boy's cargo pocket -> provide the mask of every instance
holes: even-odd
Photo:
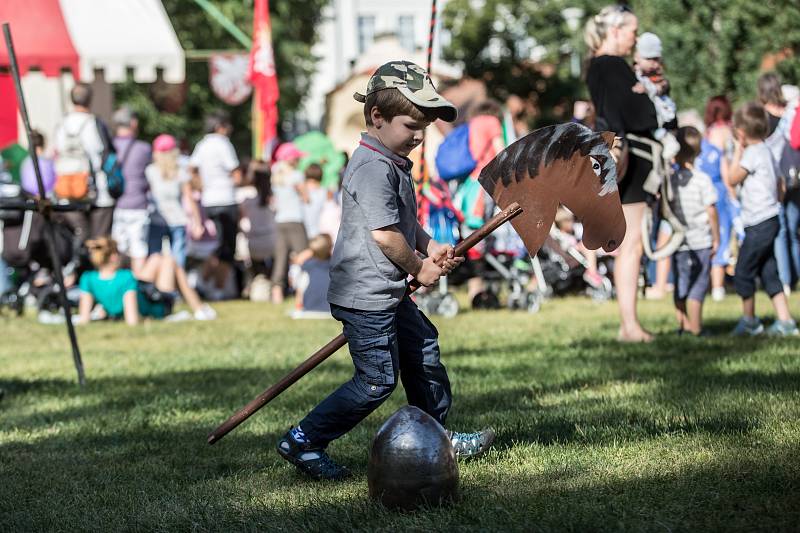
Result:
[[[394,385],[396,381],[392,352],[395,344],[388,334],[374,337],[362,338],[354,338],[349,340],[349,348],[357,373],[361,375],[367,384],[384,387]]]

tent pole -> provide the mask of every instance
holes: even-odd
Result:
[[[40,197],[36,201],[39,213],[43,216],[45,223],[45,238],[51,259],[61,305],[64,315],[72,350],[73,358],[77,373],[80,386],[85,386],[85,375],[80,351],[71,317],[70,309],[63,280],[62,264],[57,250],[51,216],[52,208],[46,196],[37,154],[32,139],[32,131],[22,89],[19,69],[12,39],[9,23],[3,23],[3,31],[16,91],[20,114],[22,118],[28,141],[28,149],[33,165]]]

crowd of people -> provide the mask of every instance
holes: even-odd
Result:
[[[241,162],[230,140],[232,128],[228,115],[218,111],[206,117],[204,137],[190,150],[168,133],[159,134],[150,144],[139,138],[138,116],[125,106],[115,111],[111,128],[90,112],[91,87],[78,83],[71,92],[73,110],[63,118],[49,145],[38,131],[33,136],[46,192],[56,201],[82,201],[87,208],[58,214],[71,239],[65,255],[75,265],[67,279],[80,289],[78,321],[109,317],[136,324],[141,317],[209,320],[217,315],[205,302],[240,297],[279,304],[292,292],[297,317],[329,316],[327,294],[330,259],[341,217],[340,192],[322,187],[323,168],[291,142],[281,143],[270,161]],[[771,72],[760,76],[752,101],[734,108],[724,94],[710,97],[702,117],[680,112],[670,95],[671,88],[659,37],[650,31],[639,35],[638,19],[629,8],[613,5],[590,18],[584,32],[589,51],[585,77],[590,100],[576,102],[573,120],[599,131],[612,130],[624,141],[613,149],[627,233],[619,249],[608,262],[620,313],[619,341],[648,342],[654,337],[640,322],[636,305],[643,284],[646,298],[662,298],[672,291],[680,333],[703,335],[702,310],[706,295],[719,302],[731,287],[742,300],[742,316],[733,333],[754,335],[766,330],[754,311],[757,280],[771,299],[776,317],[767,332],[778,335],[799,334],[786,299],[800,277],[800,120],[798,90]],[[480,170],[522,133],[498,102],[488,101],[475,105],[439,148],[436,164],[441,179],[418,183],[417,199],[423,226],[439,241],[452,244],[480,226],[491,213],[491,201],[477,183]],[[584,282],[598,288],[605,280],[596,254],[580,246],[580,224],[562,207],[551,237],[580,253]],[[487,287],[486,245],[470,250],[466,263],[452,277],[465,280],[473,307],[491,307],[496,298]],[[7,222],[4,257],[8,263],[31,261],[31,254],[13,254],[24,233]],[[30,158],[22,165],[21,186],[29,195],[39,194]],[[175,297],[181,297],[192,312],[171,313]],[[447,159],[469,164],[449,172]],[[115,185],[114,174],[124,175],[124,191]]]
[[[703,122],[678,128],[676,106],[669,97],[669,84],[663,68],[661,39],[649,32],[638,38],[638,19],[626,6],[607,6],[589,20],[584,33],[590,56],[586,79],[595,114],[582,113],[581,119],[593,118],[596,130],[612,130],[625,140],[615,152],[619,174],[619,189],[628,230],[615,262],[614,277],[621,318],[620,341],[650,341],[654,336],[640,324],[636,306],[643,250],[656,240],[656,249],[671,242],[673,246],[660,259],[650,297],[662,297],[669,287],[673,290],[680,332],[702,335],[702,306],[709,287],[714,301],[724,298],[726,275],[731,277],[736,292],[742,300],[742,316],[733,333],[738,335],[759,334],[765,329],[755,312],[756,280],[771,299],[777,317],[767,330],[774,335],[798,335],[798,329],[789,311],[787,295],[797,281],[798,270],[797,164],[800,145],[800,118],[797,86],[783,85],[775,72],[760,76],[753,101],[741,104],[734,113],[725,95],[710,97]],[[665,220],[655,226],[657,235],[642,235],[642,219],[648,215],[648,204]],[[631,66],[626,59],[633,53],[634,62]]]
[[[286,289],[299,293],[295,317],[314,316],[330,311],[324,298],[327,290],[327,264],[338,227],[339,209],[334,192],[321,187],[323,173],[320,164],[311,163],[302,172],[298,167],[301,158],[307,155],[290,142],[278,146],[271,166],[261,160],[242,165],[230,140],[232,125],[226,112],[214,112],[205,119],[206,134],[191,151],[182,150],[174,136],[162,132],[150,144],[139,138],[138,116],[125,106],[114,112],[111,128],[90,111],[92,92],[90,86],[78,83],[71,91],[73,110],[63,118],[48,146],[44,135],[35,131],[33,137],[46,196],[56,203],[74,207],[54,214],[66,269],[65,286],[75,288],[78,324],[100,319],[118,319],[135,326],[142,318],[214,320],[217,312],[205,302],[247,296],[254,300],[282,303]],[[6,264],[17,269],[17,285],[54,283],[45,265],[49,263],[39,214],[5,220],[1,271],[5,291],[9,287]],[[21,165],[20,182],[23,195],[40,195],[31,157]],[[191,310],[172,313],[173,303],[179,296]],[[114,185],[114,174],[122,174],[124,186],[117,192]],[[52,314],[41,308],[40,318],[46,322]]]

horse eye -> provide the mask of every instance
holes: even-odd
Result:
[[[602,168],[602,166],[598,160],[591,156],[590,157],[590,158],[592,162],[592,169],[595,174],[595,175],[600,176]]]

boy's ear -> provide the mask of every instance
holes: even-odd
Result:
[[[370,111],[370,116],[372,120],[373,126],[379,129],[385,121],[384,117],[379,110],[377,106],[373,106]]]

